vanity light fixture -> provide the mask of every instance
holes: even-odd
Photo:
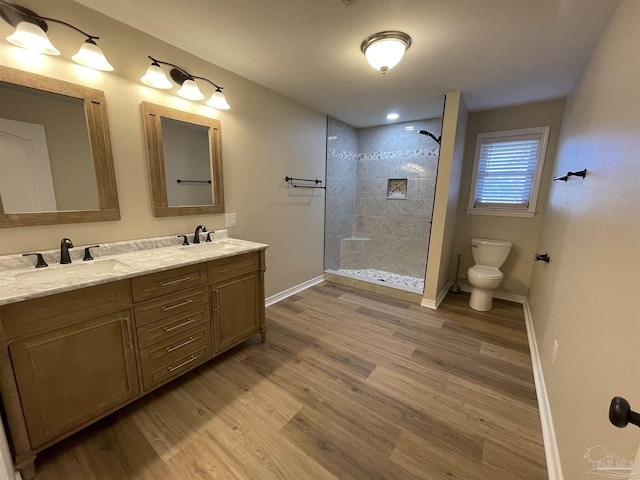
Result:
[[[71,57],[74,62],[97,70],[108,71],[114,71],[113,67],[107,60],[95,41],[100,37],[89,34],[66,22],[52,18],[41,16],[30,10],[19,5],[9,3],[4,0],[0,0],[0,18],[17,29],[6,39],[12,44],[38,53],[50,55],[60,55],[59,51],[54,47],[45,33],[48,29],[47,21],[62,24],[84,35],[86,39],[76,54]]]
[[[406,51],[412,45],[412,39],[408,34],[398,31],[383,31],[370,36],[361,43],[361,50],[370,65],[375,69],[380,71],[384,74],[399,63]]]
[[[170,89],[173,85],[166,75],[160,64],[172,67],[169,73],[170,77],[176,84],[181,86],[177,93],[181,97],[189,100],[196,101],[204,100],[205,96],[200,90],[195,80],[202,80],[209,83],[215,87],[215,91],[206,103],[209,107],[226,110],[230,108],[222,91],[223,87],[218,85],[206,78],[192,75],[185,70],[171,63],[159,60],[151,56],[148,56],[152,63],[140,80],[144,84],[154,88],[165,89]]]

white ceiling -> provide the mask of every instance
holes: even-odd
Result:
[[[357,127],[390,123],[384,118],[391,110],[400,114],[398,122],[441,116],[444,92],[461,90],[470,110],[480,110],[564,96],[569,92],[620,0],[75,0],[85,5],[231,71]],[[368,65],[359,47],[365,37],[382,30],[401,30],[412,36],[413,44],[399,65],[383,76]],[[228,85],[225,92],[232,103],[233,89]]]

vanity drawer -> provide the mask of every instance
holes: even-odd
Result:
[[[198,307],[209,306],[209,297],[207,287],[204,286],[199,288],[180,292],[175,294],[167,295],[159,299],[153,300],[140,304],[134,306],[136,322],[136,326],[140,327],[153,322],[187,312]]]
[[[182,335],[176,336],[148,347],[140,351],[141,367],[144,389],[148,390],[154,386],[167,380],[172,377],[180,375],[192,367],[212,357],[213,349],[210,324],[206,323],[194,328]]]
[[[209,304],[205,304],[195,309],[154,322],[142,326],[137,329],[139,347],[143,348],[173,336],[182,334],[186,331],[201,324],[210,322]]]
[[[98,316],[128,307],[131,303],[131,296],[128,279],[62,293],[16,303],[0,307],[0,316],[7,339],[39,332],[77,322],[84,319]]]
[[[256,251],[230,257],[222,258],[208,263],[208,271],[210,282],[214,283],[231,278],[256,271],[260,268],[260,252]]]
[[[131,281],[131,285],[134,302],[139,302],[168,294],[207,283],[207,278],[206,263],[197,264],[134,278]]]

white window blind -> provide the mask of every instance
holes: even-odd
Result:
[[[481,144],[477,176],[475,206],[521,208],[528,209],[536,171],[540,137],[535,138],[506,141],[492,141]]]
[[[525,129],[486,133],[479,134],[477,139],[472,183],[467,212],[490,215],[534,216],[548,137],[549,127],[536,127]]]

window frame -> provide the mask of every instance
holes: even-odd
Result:
[[[467,214],[499,216],[528,217],[533,217],[537,211],[536,209],[537,205],[544,164],[546,157],[550,126],[519,129],[481,133],[477,135],[474,157],[473,173],[470,186],[469,199],[467,209]],[[517,140],[518,137],[530,136],[532,135],[540,135],[538,142],[538,149],[535,169],[528,207],[526,208],[510,208],[502,206],[498,207],[482,206],[477,206],[475,203],[481,148],[482,144],[491,143],[491,140],[498,141],[502,141]]]

